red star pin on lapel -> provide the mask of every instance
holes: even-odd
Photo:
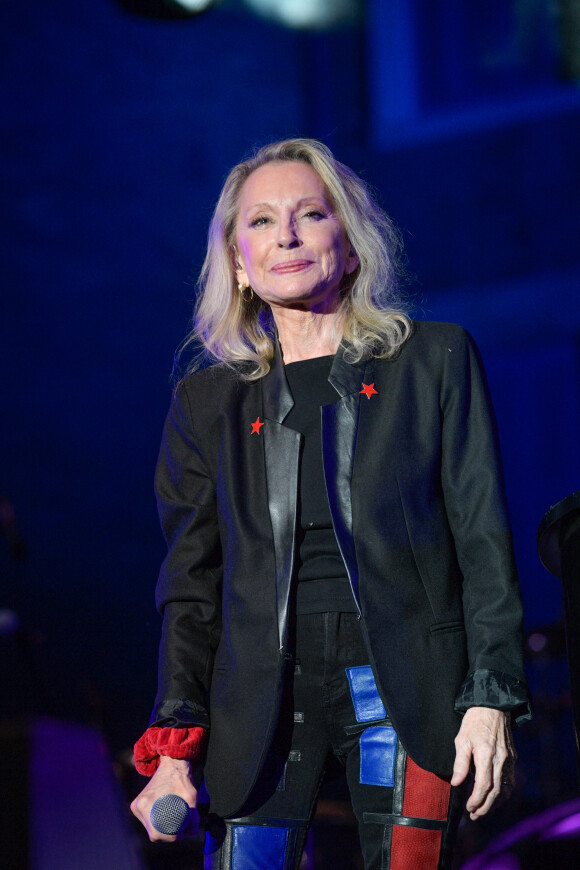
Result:
[[[363,383],[362,388],[360,392],[361,394],[365,394],[369,401],[372,395],[378,395],[378,391],[374,390],[374,383],[367,385]]]
[[[251,424],[252,427],[251,434],[260,434],[260,429],[264,424],[265,423],[261,422],[259,416],[258,416],[256,420],[256,421]]]

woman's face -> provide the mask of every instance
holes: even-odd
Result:
[[[329,196],[319,176],[309,165],[295,160],[266,164],[251,174],[242,187],[239,212],[236,224],[236,273],[238,282],[250,285],[258,296],[275,310],[280,307],[327,311],[335,309],[339,296],[339,288],[343,275],[355,270],[359,259],[352,250],[344,230],[334,210]]]

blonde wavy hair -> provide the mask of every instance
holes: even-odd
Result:
[[[329,194],[337,215],[360,262],[352,274],[344,275],[340,288],[339,322],[343,324],[342,338],[348,343],[347,360],[356,363],[369,354],[382,358],[393,357],[411,333],[411,322],[404,309],[400,288],[402,273],[402,238],[391,220],[377,204],[366,184],[349,168],[335,159],[330,149],[317,140],[298,138],[273,143],[260,148],[254,156],[234,167],[225,181],[209,227],[207,252],[198,282],[199,292],[193,319],[193,328],[178,350],[178,357],[193,344],[201,348],[187,367],[185,375],[210,362],[219,362],[236,368],[246,380],[255,380],[268,373],[274,353],[275,330],[270,308],[255,295],[250,303],[243,301],[237,285],[234,250],[236,225],[242,188],[249,175],[269,162],[299,161],[307,164],[318,174]]]

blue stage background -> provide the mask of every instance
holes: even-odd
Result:
[[[393,4],[390,18],[379,0],[367,3],[358,25],[326,33],[293,31],[261,20],[232,0],[186,21],[162,21],[129,15],[111,0],[49,4],[26,0],[1,7],[1,161],[3,234],[0,351],[2,370],[0,492],[11,503],[28,552],[25,561],[11,559],[8,546],[0,547],[0,606],[16,612],[23,631],[1,638],[0,653],[7,665],[0,696],[2,715],[41,711],[99,724],[114,750],[129,746],[146,724],[154,692],[159,621],[152,602],[157,570],[164,551],[151,491],[161,425],[168,405],[173,351],[185,334],[211,210],[227,170],[257,144],[292,135],[319,136],[348,164],[368,178],[406,236],[416,316],[461,322],[474,334],[483,351],[497,409],[528,631],[557,625],[563,612],[560,585],[540,564],[535,549],[536,528],[546,509],[580,486],[580,146],[580,86],[561,78],[556,26],[547,3],[486,3],[461,13],[458,2]],[[529,666],[538,693],[566,716],[565,666],[562,660]],[[535,786],[539,803],[557,799],[573,782],[571,732],[564,727],[561,783]],[[530,764],[539,764],[537,743],[529,750]]]

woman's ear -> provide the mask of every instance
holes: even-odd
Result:
[[[351,274],[358,266],[360,261],[358,255],[355,250],[352,244],[350,244],[345,266],[345,274]]]
[[[243,285],[249,285],[249,280],[243,264],[243,261],[235,247],[231,248],[231,256],[234,270],[235,270],[237,283]]]

